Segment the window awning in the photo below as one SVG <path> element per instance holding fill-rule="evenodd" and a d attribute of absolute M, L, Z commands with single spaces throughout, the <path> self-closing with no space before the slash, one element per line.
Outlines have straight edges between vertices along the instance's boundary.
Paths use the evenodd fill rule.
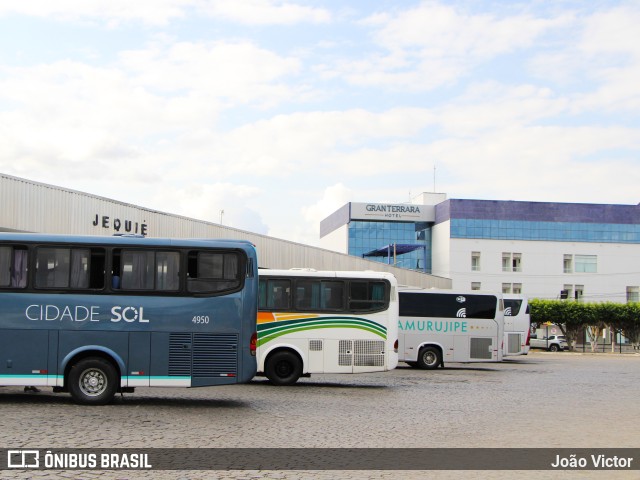
<path fill-rule="evenodd" d="M 425 244 L 390 244 L 363 254 L 363 257 L 388 257 L 394 254 L 399 255 L 409 253 L 416 250 L 425 248 Z"/>

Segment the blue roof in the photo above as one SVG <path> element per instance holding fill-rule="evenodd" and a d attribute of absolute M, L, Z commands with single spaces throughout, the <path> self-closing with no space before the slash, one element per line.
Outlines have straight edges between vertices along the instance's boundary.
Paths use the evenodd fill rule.
<path fill-rule="evenodd" d="M 481 200 L 451 199 L 436 205 L 436 224 L 452 219 L 500 220 L 587 223 L 612 224 L 640 224 L 640 205 L 590 204 L 541 202 Z"/>

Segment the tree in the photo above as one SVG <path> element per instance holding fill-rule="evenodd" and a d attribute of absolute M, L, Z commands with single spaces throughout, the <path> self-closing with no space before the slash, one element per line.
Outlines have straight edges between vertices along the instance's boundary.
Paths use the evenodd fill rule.
<path fill-rule="evenodd" d="M 640 303 L 630 303 L 623 306 L 622 332 L 629 340 L 632 344 L 634 349 L 640 349 Z"/>
<path fill-rule="evenodd" d="M 612 352 L 615 352 L 617 336 L 622 330 L 624 323 L 624 317 L 623 306 L 624 305 L 610 302 L 605 302 L 601 303 L 595 304 L 596 314 L 600 321 L 607 325 L 611 332 L 612 336 Z"/>
<path fill-rule="evenodd" d="M 592 352 L 596 352 L 598 338 L 602 336 L 605 326 L 604 322 L 601 321 L 597 315 L 596 304 L 586 303 L 583 307 L 582 315 L 583 321 L 586 325 L 586 330 L 588 334 L 590 346 Z"/>
<path fill-rule="evenodd" d="M 612 331 L 612 352 L 616 347 L 616 337 L 618 333 L 625 335 L 632 343 L 636 349 L 640 347 L 640 303 L 621 304 L 612 302 L 596 303 L 586 303 L 567 300 L 540 300 L 532 299 L 530 303 L 531 323 L 540 326 L 547 322 L 556 324 L 566 336 L 568 344 L 572 349 L 574 342 L 585 329 L 590 333 L 591 351 L 595 351 L 597 339 L 605 327 Z"/>
<path fill-rule="evenodd" d="M 581 307 L 583 304 L 571 301 L 545 300 L 534 300 L 530 300 L 530 306 L 531 322 L 539 326 L 547 322 L 555 324 L 559 327 L 567 339 L 570 349 L 572 349 L 578 336 L 582 331 L 584 324 L 582 320 L 583 316 L 583 312 Z"/>

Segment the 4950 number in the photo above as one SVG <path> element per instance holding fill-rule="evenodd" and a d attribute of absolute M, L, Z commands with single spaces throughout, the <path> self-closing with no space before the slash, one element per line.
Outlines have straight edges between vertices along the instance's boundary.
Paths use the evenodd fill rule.
<path fill-rule="evenodd" d="M 210 320 L 209 316 L 194 316 L 192 319 L 192 323 L 197 324 L 209 324 Z"/>

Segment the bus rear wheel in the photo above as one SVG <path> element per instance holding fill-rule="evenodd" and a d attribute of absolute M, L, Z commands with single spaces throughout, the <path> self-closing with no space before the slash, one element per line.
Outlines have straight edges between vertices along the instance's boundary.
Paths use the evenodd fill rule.
<path fill-rule="evenodd" d="M 417 363 L 418 367 L 422 369 L 436 369 L 442 362 L 440 350 L 434 347 L 425 347 L 420 350 Z"/>
<path fill-rule="evenodd" d="M 282 386 L 292 385 L 298 380 L 302 373 L 302 363 L 297 355 L 289 351 L 279 351 L 270 356 L 267 360 L 265 368 L 265 374 L 273 385 Z"/>
<path fill-rule="evenodd" d="M 104 359 L 96 357 L 89 357 L 81 360 L 74 364 L 69 372 L 68 379 L 68 389 L 72 397 L 76 403 L 88 405 L 104 405 L 112 401 L 115 395 L 118 386 L 117 382 L 118 378 L 116 369 L 111 363 Z"/>

